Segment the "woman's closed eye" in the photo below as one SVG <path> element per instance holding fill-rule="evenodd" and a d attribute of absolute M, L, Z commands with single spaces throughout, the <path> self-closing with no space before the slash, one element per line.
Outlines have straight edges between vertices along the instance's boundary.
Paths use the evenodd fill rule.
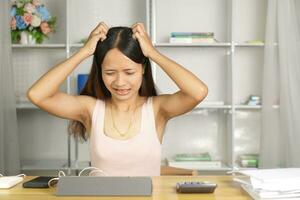
<path fill-rule="evenodd" d="M 128 75 L 134 75 L 136 73 L 134 72 L 125 72 L 127 76 Z M 116 73 L 114 72 L 107 72 L 104 74 L 109 75 L 114 75 Z"/>
<path fill-rule="evenodd" d="M 135 72 L 126 72 L 127 75 L 131 75 L 135 74 Z"/>

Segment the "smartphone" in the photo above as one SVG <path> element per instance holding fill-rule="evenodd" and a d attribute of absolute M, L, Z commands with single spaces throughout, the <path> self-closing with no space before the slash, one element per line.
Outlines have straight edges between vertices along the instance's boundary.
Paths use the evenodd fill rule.
<path fill-rule="evenodd" d="M 23 188 L 49 188 L 48 183 L 50 179 L 51 181 L 51 179 L 56 177 L 53 176 L 41 176 L 37 177 L 29 181 L 23 183 Z"/>

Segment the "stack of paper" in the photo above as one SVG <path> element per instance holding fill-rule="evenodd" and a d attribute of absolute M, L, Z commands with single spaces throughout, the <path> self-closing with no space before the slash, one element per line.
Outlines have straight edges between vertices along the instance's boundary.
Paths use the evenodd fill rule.
<path fill-rule="evenodd" d="M 260 199 L 300 199 L 300 168 L 281 168 L 279 169 L 269 169 L 247 170 L 241 170 L 237 172 L 247 176 L 249 179 L 238 178 L 234 178 L 234 181 L 241 183 L 242 188 L 250 194 L 255 200 Z"/>

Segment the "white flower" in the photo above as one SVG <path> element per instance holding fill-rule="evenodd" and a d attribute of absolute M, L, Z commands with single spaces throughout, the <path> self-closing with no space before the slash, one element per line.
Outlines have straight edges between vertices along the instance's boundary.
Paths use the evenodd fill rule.
<path fill-rule="evenodd" d="M 24 10 L 29 13 L 31 13 L 31 14 L 36 12 L 36 8 L 33 4 L 29 3 L 26 3 L 24 7 Z"/>
<path fill-rule="evenodd" d="M 16 4 L 18 8 L 19 8 L 23 7 L 24 3 L 18 1 Z"/>
<path fill-rule="evenodd" d="M 34 27 L 36 27 L 40 26 L 41 22 L 41 18 L 37 17 L 39 16 L 33 15 L 32 21 L 31 25 Z"/>

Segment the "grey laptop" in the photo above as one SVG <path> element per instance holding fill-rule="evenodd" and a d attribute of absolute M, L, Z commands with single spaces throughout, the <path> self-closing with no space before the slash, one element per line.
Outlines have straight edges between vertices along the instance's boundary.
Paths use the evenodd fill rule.
<path fill-rule="evenodd" d="M 57 185 L 57 195 L 60 196 L 151 196 L 152 192 L 152 181 L 151 177 L 112 177 L 106 176 L 108 177 L 92 176 L 64 176 L 60 177 Z"/>

